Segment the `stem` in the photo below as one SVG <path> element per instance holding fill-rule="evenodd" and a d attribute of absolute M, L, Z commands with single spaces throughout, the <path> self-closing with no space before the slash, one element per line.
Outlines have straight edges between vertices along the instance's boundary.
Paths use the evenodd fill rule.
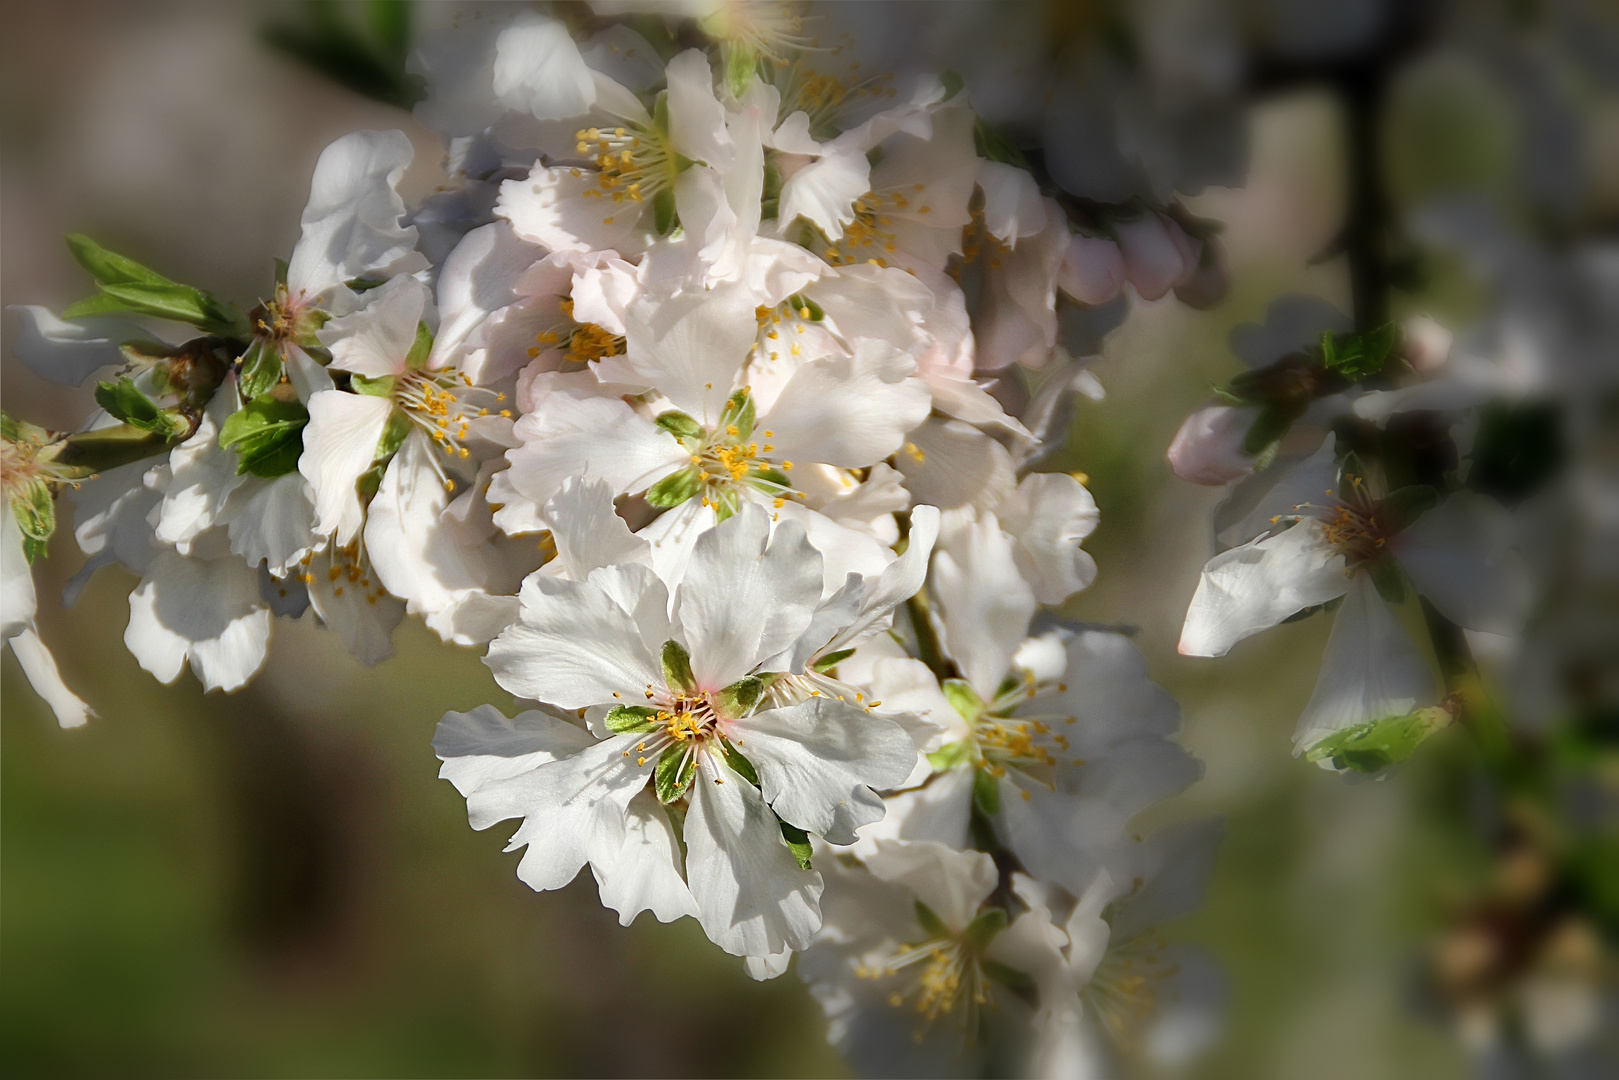
<path fill-rule="evenodd" d="M 953 665 L 945 656 L 931 619 L 931 603 L 925 587 L 906 601 L 906 607 L 917 641 L 919 657 L 939 680 L 954 676 Z"/>

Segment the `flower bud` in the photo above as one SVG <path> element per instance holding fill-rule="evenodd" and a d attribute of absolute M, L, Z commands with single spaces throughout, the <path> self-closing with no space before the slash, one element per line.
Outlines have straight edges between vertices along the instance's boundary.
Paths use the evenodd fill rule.
<path fill-rule="evenodd" d="M 1197 409 L 1182 424 L 1168 450 L 1167 457 L 1172 471 L 1182 480 L 1203 485 L 1218 486 L 1246 476 L 1253 468 L 1254 458 L 1242 450 L 1243 441 L 1259 410 L 1257 406 L 1234 406 L 1211 402 Z"/>
<path fill-rule="evenodd" d="M 1415 316 L 1405 320 L 1402 326 L 1402 354 L 1417 372 L 1424 374 L 1433 374 L 1448 360 L 1454 336 L 1447 328 L 1428 316 Z"/>
<path fill-rule="evenodd" d="M 1129 221 L 1115 221 L 1114 229 L 1123 258 L 1127 277 L 1144 300 L 1158 300 L 1176 286 L 1187 282 L 1197 270 L 1201 243 L 1187 235 L 1172 219 L 1153 211 L 1148 211 L 1139 218 Z"/>
<path fill-rule="evenodd" d="M 1125 279 L 1125 262 L 1117 244 L 1106 238 L 1075 234 L 1070 238 L 1059 270 L 1058 285 L 1063 292 L 1082 304 L 1098 305 L 1108 302 L 1118 295 Z"/>

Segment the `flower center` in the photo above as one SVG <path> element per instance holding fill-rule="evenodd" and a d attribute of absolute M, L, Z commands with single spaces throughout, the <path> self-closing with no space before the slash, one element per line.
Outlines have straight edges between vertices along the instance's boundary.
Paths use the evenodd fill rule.
<path fill-rule="evenodd" d="M 895 1009 L 909 1007 L 919 1016 L 923 1024 L 912 1033 L 918 1043 L 925 1035 L 926 1029 L 941 1017 L 955 1015 L 958 1028 L 970 1031 L 976 1027 L 977 1010 L 989 1001 L 988 985 L 980 966 L 980 951 L 955 934 L 944 934 L 915 944 L 902 944 L 888 958 L 855 968 L 856 977 L 867 979 L 897 978 L 899 982 L 887 995 L 887 1003 Z"/>
<path fill-rule="evenodd" d="M 1166 944 L 1163 940 L 1142 936 L 1128 940 L 1117 947 L 1109 947 L 1087 986 L 1079 993 L 1116 1039 L 1127 1042 L 1132 1031 L 1153 1015 L 1157 1008 L 1159 992 L 1164 981 L 1179 972 L 1179 966 L 1167 961 L 1160 955 Z"/>
<path fill-rule="evenodd" d="M 674 179 L 680 169 L 677 158 L 659 133 L 634 126 L 628 128 L 620 126 L 610 129 L 593 127 L 576 131 L 577 150 L 580 155 L 594 158 L 597 169 L 597 188 L 584 191 L 584 197 L 609 199 L 615 204 L 633 203 L 639 204 L 651 199 Z M 603 224 L 613 224 L 614 214 L 603 218 Z"/>
<path fill-rule="evenodd" d="M 490 406 L 504 402 L 505 394 L 473 385 L 472 380 L 451 366 L 435 370 L 407 370 L 397 377 L 394 388 L 394 401 L 410 419 L 429 433 L 437 444 L 452 456 L 463 459 L 470 456 L 470 449 L 462 444 L 469 434 L 470 420 L 491 415 Z M 500 408 L 498 415 L 510 418 L 510 410 Z"/>

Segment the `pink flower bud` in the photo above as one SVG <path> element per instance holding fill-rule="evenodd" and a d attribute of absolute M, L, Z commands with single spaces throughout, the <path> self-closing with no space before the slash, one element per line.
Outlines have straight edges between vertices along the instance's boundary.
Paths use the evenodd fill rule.
<path fill-rule="evenodd" d="M 1135 220 L 1114 222 L 1114 229 L 1123 258 L 1128 278 L 1144 300 L 1158 300 L 1176 286 L 1187 282 L 1197 269 L 1201 243 L 1187 235 L 1172 219 L 1153 211 L 1148 211 Z"/>
<path fill-rule="evenodd" d="M 1078 302 L 1089 305 L 1103 304 L 1117 296 L 1125 279 L 1125 264 L 1118 246 L 1107 238 L 1075 234 L 1070 238 L 1059 270 L 1058 283 L 1061 290 Z"/>
<path fill-rule="evenodd" d="M 1172 471 L 1181 479 L 1201 485 L 1218 486 L 1246 476 L 1252 469 L 1255 459 L 1243 451 L 1242 443 L 1259 411 L 1258 406 L 1233 406 L 1211 402 L 1194 411 L 1182 424 L 1168 450 L 1167 457 Z"/>
<path fill-rule="evenodd" d="M 1402 353 L 1416 371 L 1423 374 L 1432 374 L 1442 367 L 1449 357 L 1453 340 L 1453 334 L 1438 322 L 1427 316 L 1415 316 L 1405 320 L 1402 326 Z"/>

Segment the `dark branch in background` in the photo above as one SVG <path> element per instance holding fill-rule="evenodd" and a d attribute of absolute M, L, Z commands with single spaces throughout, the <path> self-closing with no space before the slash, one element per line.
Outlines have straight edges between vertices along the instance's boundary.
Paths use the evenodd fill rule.
<path fill-rule="evenodd" d="M 421 79 L 406 72 L 405 65 L 412 42 L 410 0 L 367 0 L 363 3 L 340 3 L 335 0 L 305 0 L 300 19 L 268 23 L 261 32 L 266 44 L 360 95 L 407 110 L 426 96 Z"/>

